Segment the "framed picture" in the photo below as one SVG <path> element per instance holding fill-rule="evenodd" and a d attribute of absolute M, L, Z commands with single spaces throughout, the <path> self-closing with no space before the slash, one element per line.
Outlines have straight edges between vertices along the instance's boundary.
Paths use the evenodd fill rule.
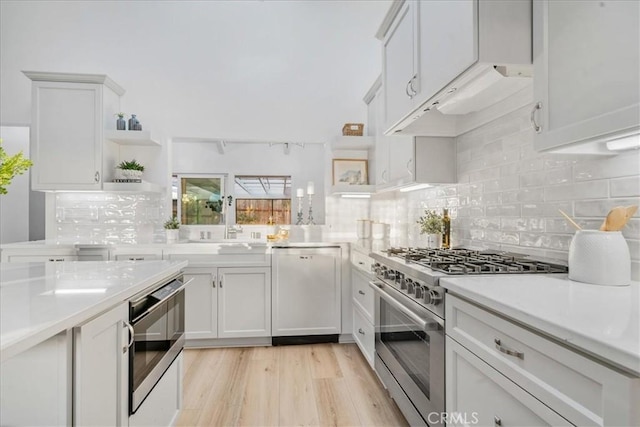
<path fill-rule="evenodd" d="M 368 160 L 364 159 L 333 159 L 333 185 L 368 185 Z"/>

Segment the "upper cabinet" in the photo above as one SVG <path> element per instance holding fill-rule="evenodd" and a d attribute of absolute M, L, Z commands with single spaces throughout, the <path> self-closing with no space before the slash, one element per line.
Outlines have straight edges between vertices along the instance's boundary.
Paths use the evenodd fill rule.
<path fill-rule="evenodd" d="M 114 188 L 115 166 L 122 160 L 120 156 L 132 155 L 129 146 L 161 146 L 153 140 L 148 132 L 115 131 L 115 116 L 120 110 L 120 96 L 126 93 L 124 89 L 105 75 L 32 72 L 24 71 L 25 75 L 32 80 L 32 102 L 31 157 L 33 161 L 31 185 L 33 190 L 47 191 L 102 190 L 123 190 L 122 186 Z M 138 187 L 128 187 L 124 190 L 134 190 Z"/>
<path fill-rule="evenodd" d="M 531 84 L 531 1 L 512 2 L 484 0 L 434 1 L 412 1 L 394 1 L 376 36 L 383 41 L 383 64 L 384 112 L 382 121 L 384 133 L 425 134 L 432 136 L 456 136 L 456 115 L 463 115 L 492 105 Z M 413 132 L 410 127 L 420 121 L 420 133 Z"/>
<path fill-rule="evenodd" d="M 531 117 L 535 132 L 534 145 L 537 150 L 585 152 L 589 146 L 581 143 L 590 142 L 595 143 L 640 132 L 640 3 L 636 1 L 534 1 L 533 15 L 534 55 L 534 93 L 535 105 Z"/>

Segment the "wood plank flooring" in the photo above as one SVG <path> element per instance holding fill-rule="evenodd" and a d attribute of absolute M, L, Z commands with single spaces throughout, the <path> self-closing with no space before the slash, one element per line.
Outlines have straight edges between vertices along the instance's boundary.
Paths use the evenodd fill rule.
<path fill-rule="evenodd" d="M 408 426 L 406 421 L 377 378 L 355 344 L 316 344 L 310 345 L 240 348 L 208 349 L 185 349 L 184 357 L 183 407 L 179 415 L 177 426 Z"/>

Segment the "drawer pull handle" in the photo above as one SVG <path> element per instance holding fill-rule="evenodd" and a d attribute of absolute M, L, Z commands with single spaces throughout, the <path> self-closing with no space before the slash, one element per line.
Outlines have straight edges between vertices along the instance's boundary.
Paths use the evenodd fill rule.
<path fill-rule="evenodd" d="M 501 345 L 501 340 L 495 337 L 494 341 L 496 348 L 497 349 L 501 352 L 508 355 L 520 358 L 520 359 L 524 359 L 524 354 L 523 352 L 519 352 L 515 350 L 511 350 L 506 348 Z"/>
<path fill-rule="evenodd" d="M 359 290 L 358 293 L 362 295 L 366 295 L 364 294 L 366 293 L 361 290 Z"/>
<path fill-rule="evenodd" d="M 495 426 L 502 426 L 502 422 L 500 418 L 498 416 L 494 416 L 494 422 Z"/>
<path fill-rule="evenodd" d="M 359 328 L 358 330 L 358 334 L 359 333 L 363 335 L 365 335 L 365 333 L 362 328 Z"/>
<path fill-rule="evenodd" d="M 364 265 L 364 262 L 360 262 L 362 261 L 358 262 L 359 265 Z"/>

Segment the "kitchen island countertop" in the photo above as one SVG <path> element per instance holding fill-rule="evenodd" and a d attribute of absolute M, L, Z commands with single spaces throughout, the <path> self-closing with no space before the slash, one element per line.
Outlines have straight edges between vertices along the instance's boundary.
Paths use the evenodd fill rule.
<path fill-rule="evenodd" d="M 78 325 L 128 299 L 140 292 L 171 277 L 187 266 L 187 261 L 148 261 L 142 262 L 120 261 L 83 261 L 85 262 L 43 263 L 0 263 L 0 356 L 3 361 L 67 329 Z"/>
<path fill-rule="evenodd" d="M 640 283 L 634 282 L 629 286 L 602 286 L 576 282 L 564 278 L 536 275 L 509 276 L 471 276 L 442 278 L 440 284 L 449 292 L 466 298 L 586 353 L 596 358 L 640 376 Z"/>

